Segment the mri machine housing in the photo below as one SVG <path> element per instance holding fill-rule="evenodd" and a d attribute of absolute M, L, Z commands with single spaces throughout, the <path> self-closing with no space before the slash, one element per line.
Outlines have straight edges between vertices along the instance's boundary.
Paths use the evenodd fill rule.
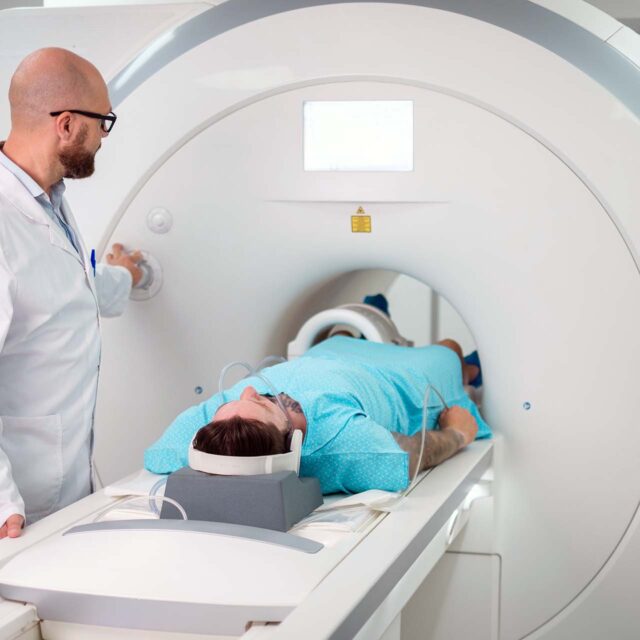
<path fill-rule="evenodd" d="M 100 151 L 97 176 L 69 190 L 69 198 L 88 241 L 101 252 L 115 239 L 146 249 L 163 267 L 163 286 L 152 299 L 134 303 L 124 319 L 104 324 L 104 357 L 96 422 L 99 465 L 110 482 L 137 467 L 143 449 L 181 409 L 212 393 L 215 374 L 228 360 L 254 360 L 281 351 L 310 314 L 351 299 L 341 297 L 369 268 L 407 273 L 440 291 L 465 319 L 482 354 L 485 379 L 484 412 L 496 431 L 494 510 L 460 539 L 406 608 L 405 636 L 436 601 L 442 618 L 430 627 L 432 637 L 450 637 L 461 607 L 472 612 L 484 596 L 490 610 L 486 638 L 635 638 L 640 621 L 636 604 L 640 538 L 637 513 L 640 481 L 640 398 L 634 388 L 640 314 L 638 184 L 635 167 L 640 166 L 640 89 L 638 37 L 611 18 L 580 2 L 475 1 L 336 2 L 231 0 L 218 6 L 200 4 L 160 7 L 7 11 L 0 13 L 0 27 L 5 34 L 2 82 L 26 52 L 51 43 L 74 48 L 94 61 L 107 76 L 119 123 Z M 414 107 L 414 167 L 408 172 L 308 172 L 302 167 L 304 101 L 410 100 Z M 348 589 L 334 589 L 335 602 L 318 588 L 279 627 L 280 637 L 323 637 L 350 596 Z M 37 530 L 51 533 L 87 515 L 77 504 Z M 360 206 L 372 217 L 372 233 L 351 233 L 350 218 Z M 457 587 L 467 575 L 484 575 L 479 589 Z M 32 543 L 26 539 L 3 552 L 6 559 Z"/>

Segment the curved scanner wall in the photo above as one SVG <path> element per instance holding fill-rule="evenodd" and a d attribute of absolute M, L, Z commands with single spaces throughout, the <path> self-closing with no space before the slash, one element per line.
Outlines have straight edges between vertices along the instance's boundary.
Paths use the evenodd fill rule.
<path fill-rule="evenodd" d="M 622 382 L 634 379 L 630 339 L 640 318 L 638 271 L 619 233 L 593 194 L 555 154 L 508 122 L 469 103 L 432 90 L 385 83 L 353 81 L 292 90 L 249 105 L 203 130 L 174 154 L 154 173 L 132 202 L 112 235 L 149 249 L 164 264 L 165 284 L 159 295 L 106 328 L 106 338 L 119 348 L 106 348 L 101 409 L 108 412 L 109 440 L 118 443 L 117 424 L 162 426 L 193 400 L 190 389 L 200 383 L 210 394 L 216 371 L 227 361 L 278 352 L 304 317 L 324 302 L 310 293 L 327 279 L 347 271 L 377 267 L 404 272 L 432 285 L 450 300 L 469 324 L 482 355 L 486 382 L 484 404 L 488 419 L 506 438 L 496 551 L 503 555 L 504 600 L 528 598 L 530 625 L 553 613 L 558 604 L 568 602 L 597 573 L 625 531 L 637 505 L 639 472 L 631 445 L 621 452 L 617 442 L 635 442 L 639 438 L 631 418 L 640 408 L 636 394 L 620 395 Z M 355 99 L 364 97 L 413 99 L 415 107 L 416 170 L 408 175 L 335 175 L 303 173 L 300 165 L 301 107 L 307 99 Z M 146 232 L 146 212 L 159 202 L 173 213 L 176 224 L 169 234 L 157 237 Z M 361 204 L 372 217 L 372 234 L 352 234 L 349 218 Z M 129 354 L 127 379 L 118 374 L 123 352 Z M 607 425 L 616 425 L 616 439 L 603 437 Z M 132 380 L 140 381 L 135 399 L 128 391 Z M 545 592 L 545 598 L 529 599 L 534 592 Z M 148 441 L 141 431 L 138 451 Z M 606 479 L 597 470 L 608 464 Z M 354 196 L 345 198 L 351 183 Z"/>
<path fill-rule="evenodd" d="M 72 203 L 90 240 L 102 248 L 115 239 L 149 250 L 163 266 L 163 287 L 152 300 L 134 304 L 124 319 L 104 324 L 105 354 L 97 419 L 98 460 L 120 473 L 140 464 L 142 450 L 179 411 L 198 400 L 194 387 L 213 394 L 218 370 L 231 359 L 258 360 L 267 353 L 282 352 L 305 318 L 340 301 L 332 286 L 342 274 L 364 269 L 389 269 L 415 277 L 441 292 L 465 319 L 482 354 L 485 383 L 483 406 L 488 420 L 504 437 L 496 494 L 496 539 L 490 552 L 501 555 L 501 635 L 520 639 L 548 623 L 611 570 L 610 557 L 622 539 L 628 545 L 638 504 L 640 431 L 636 426 L 640 397 L 634 390 L 637 328 L 640 324 L 640 285 L 637 262 L 640 221 L 633 208 L 639 200 L 640 127 L 634 111 L 583 70 L 528 38 L 468 16 L 418 6 L 338 3 L 284 12 L 254 21 L 206 41 L 162 66 L 118 105 L 118 132 L 103 146 L 97 178 L 72 190 Z M 312 100 L 410 100 L 414 115 L 414 170 L 406 172 L 304 172 L 302 161 L 303 103 Z M 152 233 L 146 219 L 155 206 L 170 210 L 174 224 L 167 234 Z M 372 218 L 372 233 L 351 233 L 351 217 L 361 206 Z"/>

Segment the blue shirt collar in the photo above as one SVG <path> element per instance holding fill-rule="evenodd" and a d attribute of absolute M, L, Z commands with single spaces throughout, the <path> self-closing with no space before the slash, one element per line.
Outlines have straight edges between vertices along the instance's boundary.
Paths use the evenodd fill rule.
<path fill-rule="evenodd" d="M 62 200 L 66 187 L 63 180 L 61 180 L 51 186 L 51 194 L 49 199 L 55 211 L 61 211 Z M 43 191 L 41 195 L 46 198 L 47 196 Z"/>

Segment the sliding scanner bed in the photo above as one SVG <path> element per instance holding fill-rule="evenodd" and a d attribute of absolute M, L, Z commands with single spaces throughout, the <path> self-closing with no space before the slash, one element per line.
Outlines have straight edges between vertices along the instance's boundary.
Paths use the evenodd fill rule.
<path fill-rule="evenodd" d="M 169 475 L 164 495 L 175 500 L 184 508 L 189 520 L 230 523 L 280 531 L 286 531 L 323 503 L 319 482 L 316 478 L 299 478 L 294 471 L 281 471 L 268 474 L 236 476 L 213 475 L 185 467 Z M 164 501 L 161 512 L 161 519 L 178 519 L 182 516 L 175 507 Z"/>
<path fill-rule="evenodd" d="M 340 561 L 338 554 L 331 551 L 325 554 L 322 544 L 291 534 L 231 524 L 175 520 L 138 520 L 84 523 L 56 533 L 15 556 L 0 568 L 0 595 L 4 598 L 34 604 L 41 620 L 58 623 L 57 633 L 46 633 L 46 638 L 157 638 L 151 631 L 160 631 L 181 637 L 242 636 L 251 621 L 282 621 Z M 77 625 L 96 625 L 98 629 L 81 629 Z M 146 630 L 139 635 L 128 631 L 132 629 Z"/>

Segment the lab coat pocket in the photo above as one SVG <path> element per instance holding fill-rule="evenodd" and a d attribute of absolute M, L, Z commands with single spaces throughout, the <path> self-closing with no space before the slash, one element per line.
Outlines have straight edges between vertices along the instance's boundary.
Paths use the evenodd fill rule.
<path fill-rule="evenodd" d="M 59 414 L 41 417 L 14 417 L 4 416 L 0 417 L 0 445 L 11 462 L 13 478 L 24 501 L 27 515 L 33 517 L 46 515 L 54 508 L 59 499 L 62 485 L 63 468 L 62 453 L 62 433 L 61 420 Z"/>

